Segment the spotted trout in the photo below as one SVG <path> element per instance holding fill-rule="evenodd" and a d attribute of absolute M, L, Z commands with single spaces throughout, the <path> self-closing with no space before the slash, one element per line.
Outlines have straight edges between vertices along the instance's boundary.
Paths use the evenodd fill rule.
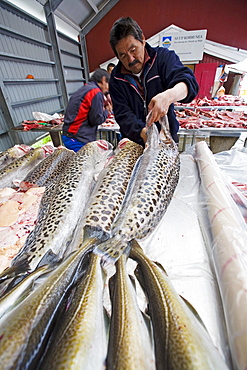
<path fill-rule="evenodd" d="M 1 369 L 7 370 L 8 369 L 22 370 L 31 368 L 36 369 L 45 347 L 51 332 L 51 327 L 57 318 L 57 314 L 65 296 L 68 290 L 75 281 L 78 269 L 83 258 L 88 251 L 88 246 L 84 246 L 84 248 L 80 248 L 61 263 L 51 273 L 31 294 L 14 309 L 7 313 L 0 322 L 0 363 Z"/>
<path fill-rule="evenodd" d="M 114 369 L 117 370 L 137 370 L 148 370 L 155 369 L 155 363 L 153 350 L 151 342 L 151 336 L 143 315 L 138 306 L 136 294 L 133 284 L 128 275 L 126 267 L 126 255 L 124 252 L 118 260 L 116 264 L 116 274 L 110 280 L 110 293 L 112 305 L 112 312 L 110 324 L 110 330 L 106 365 L 108 370 Z"/>
<path fill-rule="evenodd" d="M 69 161 L 75 153 L 75 152 L 62 147 L 55 150 L 54 153 L 47 157 L 42 161 L 33 169 L 30 171 L 20 184 L 20 190 L 26 190 L 31 187 L 40 186 L 49 186 L 52 182 L 56 181 L 59 176 L 64 172 Z"/>
<path fill-rule="evenodd" d="M 47 146 L 40 147 L 30 151 L 26 154 L 21 157 L 16 159 L 7 166 L 6 166 L 0 170 L 0 184 L 1 188 L 8 187 L 12 187 L 12 182 L 15 178 L 20 180 L 24 179 L 28 172 L 32 169 L 49 154 L 53 153 L 54 149 L 52 146 L 45 145 Z"/>
<path fill-rule="evenodd" d="M 0 153 L 0 169 L 8 165 L 16 159 L 26 154 L 31 150 L 33 150 L 33 148 L 27 145 L 23 144 L 19 145 L 16 145 Z"/>
<path fill-rule="evenodd" d="M 148 144 L 134 169 L 120 210 L 111 228 L 111 239 L 98 245 L 94 252 L 102 256 L 106 264 L 110 262 L 115 262 L 127 247 L 129 242 L 134 238 L 139 239 L 143 238 L 154 229 L 163 216 L 171 200 L 178 182 L 179 174 L 179 154 L 177 145 L 171 137 L 166 125 L 162 122 L 165 136 L 161 140 L 159 136 L 158 130 L 155 124 L 149 127 L 147 132 L 148 140 Z"/>
<path fill-rule="evenodd" d="M 105 361 L 107 349 L 107 336 L 103 304 L 103 289 L 104 283 L 99 256 L 92 254 L 90 260 L 89 266 L 85 274 L 75 287 L 75 292 L 71 299 L 71 304 L 61 316 L 58 322 L 57 328 L 54 329 L 55 334 L 50 342 L 48 351 L 42 362 L 40 369 L 52 369 L 56 370 L 63 369 L 89 369 L 105 369 Z"/>
<path fill-rule="evenodd" d="M 195 370 L 199 369 L 208 370 L 228 369 L 220 354 L 214 345 L 204 327 L 201 323 L 188 307 L 184 301 L 178 294 L 174 288 L 165 272 L 160 266 L 149 259 L 136 241 L 132 241 L 132 247 L 130 253 L 130 257 L 137 261 L 138 265 L 135 273 L 148 298 L 149 312 L 151 317 L 153 328 L 155 346 L 156 366 L 157 370 L 173 370 L 186 369 Z"/>
<path fill-rule="evenodd" d="M 92 194 L 85 219 L 84 227 L 85 239 L 95 237 L 99 240 L 104 240 L 109 238 L 112 223 L 118 213 L 124 198 L 130 177 L 137 160 L 143 152 L 143 147 L 127 139 L 124 139 L 119 142 L 116 152 L 111 161 L 100 174 L 95 188 Z"/>
<path fill-rule="evenodd" d="M 101 171 L 108 157 L 112 152 L 112 145 L 106 141 L 101 140 L 87 143 L 70 160 L 64 172 L 56 183 L 46 189 L 41 201 L 42 205 L 39 210 L 37 222 L 36 226 L 28 236 L 23 247 L 13 260 L 12 266 L 17 265 L 23 258 L 27 259 L 30 269 L 34 270 L 46 253 L 50 253 L 54 254 L 59 258 L 63 257 L 66 250 L 71 241 L 78 222 L 83 212 L 95 184 L 95 175 Z"/>

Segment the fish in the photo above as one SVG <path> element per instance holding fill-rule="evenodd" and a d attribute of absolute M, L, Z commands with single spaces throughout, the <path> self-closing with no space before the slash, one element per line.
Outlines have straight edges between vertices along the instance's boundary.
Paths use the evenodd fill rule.
<path fill-rule="evenodd" d="M 11 163 L 0 170 L 0 180 L 1 188 L 12 187 L 12 181 L 15 179 L 20 179 L 20 180 L 24 179 L 28 172 L 48 155 L 54 152 L 54 147 L 50 146 L 43 146 L 29 151 L 29 152 L 21 157 L 16 159 Z"/>
<path fill-rule="evenodd" d="M 8 165 L 16 159 L 24 155 L 30 151 L 31 150 L 33 150 L 33 148 L 27 145 L 23 144 L 21 145 L 16 145 L 8 149 L 1 153 L 0 154 L 0 170 L 4 167 Z"/>
<path fill-rule="evenodd" d="M 148 235 L 157 225 L 163 216 L 172 198 L 179 179 L 180 161 L 177 144 L 173 140 L 167 128 L 168 124 L 161 121 L 164 132 L 162 139 L 160 139 L 156 124 L 148 127 L 147 133 L 148 139 L 147 146 L 139 159 L 132 173 L 123 203 L 119 212 L 111 227 L 111 235 L 110 239 L 101 243 L 95 247 L 94 253 L 101 255 L 105 264 L 114 263 L 127 247 L 129 242 L 133 239 L 141 239 Z"/>
<path fill-rule="evenodd" d="M 46 271 L 47 271 L 47 265 L 44 265 L 34 271 L 33 273 L 29 274 L 20 282 L 9 291 L 1 297 L 0 298 L 0 319 L 10 310 L 14 307 L 18 305 L 21 300 L 22 300 L 29 294 L 35 280 Z"/>
<path fill-rule="evenodd" d="M 108 347 L 106 362 L 106 368 L 109 370 L 113 369 L 122 370 L 128 369 L 129 370 L 142 370 L 146 369 L 148 370 L 155 369 L 155 361 L 150 332 L 143 315 L 139 308 L 134 287 L 128 275 L 126 267 L 127 256 L 124 252 L 116 263 L 116 274 L 111 277 L 109 282 L 110 288 L 110 294 L 112 305 L 112 311 L 110 323 L 110 327 Z"/>
<path fill-rule="evenodd" d="M 59 314 L 59 310 L 62 304 L 67 292 L 74 284 L 78 276 L 79 267 L 85 256 L 90 250 L 90 246 L 86 245 L 82 248 L 79 248 L 58 265 L 42 283 L 34 289 L 28 297 L 22 301 L 19 305 L 4 316 L 0 322 L 0 360 L 1 368 L 6 370 L 9 369 L 21 370 L 33 368 L 37 368 L 38 363 L 42 355 L 51 333 L 52 326 L 54 325 Z"/>
<path fill-rule="evenodd" d="M 23 247 L 12 261 L 11 266 L 18 266 L 22 259 L 27 259 L 30 271 L 33 271 L 47 253 L 54 255 L 58 259 L 62 258 L 71 241 L 78 222 L 83 212 L 95 184 L 95 175 L 101 171 L 108 157 L 112 152 L 112 144 L 102 140 L 90 142 L 85 145 L 72 157 L 64 171 L 57 182 L 47 187 L 41 201 L 36 225 L 27 238 Z"/>
<path fill-rule="evenodd" d="M 91 197 L 85 217 L 84 226 L 84 238 L 87 240 L 92 237 L 97 237 L 97 239 L 101 241 L 109 238 L 110 234 L 111 225 L 119 211 L 121 205 L 134 167 L 136 162 L 143 152 L 143 147 L 136 143 L 127 139 L 122 139 L 119 143 L 116 149 L 113 157 L 110 162 L 100 174 L 96 185 Z"/>
<path fill-rule="evenodd" d="M 71 303 L 64 313 L 61 314 L 56 328 L 48 346 L 48 350 L 41 363 L 39 369 L 71 369 L 105 369 L 105 361 L 107 350 L 107 323 L 104 316 L 103 299 L 103 289 L 104 285 L 103 272 L 100 263 L 100 257 L 91 253 L 89 266 L 85 274 L 75 286 L 75 292 L 71 299 Z"/>
<path fill-rule="evenodd" d="M 54 153 L 47 157 L 42 161 L 33 169 L 29 172 L 25 178 L 21 181 L 19 186 L 20 190 L 26 190 L 32 187 L 40 186 L 40 187 L 49 185 L 57 179 L 65 169 L 69 161 L 75 153 L 75 152 L 62 147 L 55 150 Z"/>
<path fill-rule="evenodd" d="M 157 370 L 171 369 L 208 369 L 229 369 L 214 345 L 207 331 L 198 318 L 198 315 L 194 309 L 195 316 L 182 298 L 177 293 L 161 265 L 150 260 L 146 255 L 136 240 L 131 241 L 130 258 L 135 260 L 138 264 L 135 274 L 147 296 L 149 311 L 153 327 L 153 331 L 155 347 L 156 365 Z"/>

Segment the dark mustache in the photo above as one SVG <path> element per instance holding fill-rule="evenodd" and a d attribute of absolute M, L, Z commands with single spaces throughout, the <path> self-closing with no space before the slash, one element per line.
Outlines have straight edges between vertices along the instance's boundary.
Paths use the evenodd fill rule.
<path fill-rule="evenodd" d="M 138 63 L 140 63 L 140 61 L 136 59 L 137 60 L 135 60 L 127 65 L 129 66 L 130 67 L 131 67 L 137 64 Z"/>

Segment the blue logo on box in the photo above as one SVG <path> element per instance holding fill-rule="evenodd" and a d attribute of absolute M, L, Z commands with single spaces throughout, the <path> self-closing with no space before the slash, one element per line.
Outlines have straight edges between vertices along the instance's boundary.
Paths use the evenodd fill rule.
<path fill-rule="evenodd" d="M 162 46 L 165 48 L 169 48 L 171 46 L 172 36 L 164 36 L 166 37 L 162 37 Z"/>

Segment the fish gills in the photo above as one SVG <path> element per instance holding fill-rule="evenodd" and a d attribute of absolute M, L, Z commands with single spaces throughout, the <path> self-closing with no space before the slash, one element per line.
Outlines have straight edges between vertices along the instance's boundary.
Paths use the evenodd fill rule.
<path fill-rule="evenodd" d="M 188 312 L 188 308 L 182 299 L 173 287 L 164 270 L 160 268 L 157 264 L 148 259 L 139 245 L 136 241 L 132 241 L 132 247 L 129 256 L 138 262 L 138 266 L 135 273 L 148 298 L 149 310 L 153 326 L 155 346 L 156 362 L 156 368 L 161 370 L 166 369 L 172 370 L 185 369 L 197 370 L 198 369 L 227 369 L 227 366 L 214 346 L 208 334 L 199 321 Z"/>
<path fill-rule="evenodd" d="M 107 370 L 115 369 L 118 370 L 132 370 L 155 369 L 155 362 L 150 335 L 143 316 L 139 308 L 136 297 L 136 293 L 131 281 L 127 273 L 126 266 L 126 256 L 124 252 L 116 263 L 116 273 L 110 280 L 112 311 L 110 326 L 110 334 L 108 346 L 108 351 L 106 364 Z"/>
<path fill-rule="evenodd" d="M 132 171 L 137 160 L 143 152 L 142 146 L 131 141 L 127 141 L 125 140 L 123 148 L 120 140 L 119 146 L 120 148 L 117 154 L 115 154 L 112 160 L 102 173 L 97 182 L 96 187 L 92 195 L 91 205 L 89 205 L 89 209 L 85 221 L 85 234 L 87 238 L 97 236 L 98 239 L 103 240 L 109 238 L 110 234 L 111 225 L 117 214 L 118 213 L 123 200 Z"/>
<path fill-rule="evenodd" d="M 103 370 L 107 349 L 107 336 L 104 318 L 103 305 L 103 287 L 104 283 L 102 277 L 102 270 L 100 264 L 100 258 L 95 255 L 91 255 L 90 264 L 85 275 L 78 284 L 70 306 L 67 310 L 60 318 L 58 324 L 58 328 L 52 341 L 49 346 L 50 348 L 42 364 L 41 369 L 71 369 L 82 369 L 86 370 L 94 369 Z"/>
<path fill-rule="evenodd" d="M 94 252 L 102 256 L 105 261 L 105 264 L 116 261 L 132 239 L 142 239 L 155 228 L 163 216 L 173 196 L 179 177 L 180 160 L 177 146 L 172 140 L 167 144 L 166 142 L 159 140 L 159 135 L 156 125 L 151 125 L 149 135 L 150 137 L 148 146 L 140 158 L 136 167 L 132 174 L 128 188 L 121 209 L 112 225 L 111 232 L 112 239 L 102 243 L 96 247 Z"/>

